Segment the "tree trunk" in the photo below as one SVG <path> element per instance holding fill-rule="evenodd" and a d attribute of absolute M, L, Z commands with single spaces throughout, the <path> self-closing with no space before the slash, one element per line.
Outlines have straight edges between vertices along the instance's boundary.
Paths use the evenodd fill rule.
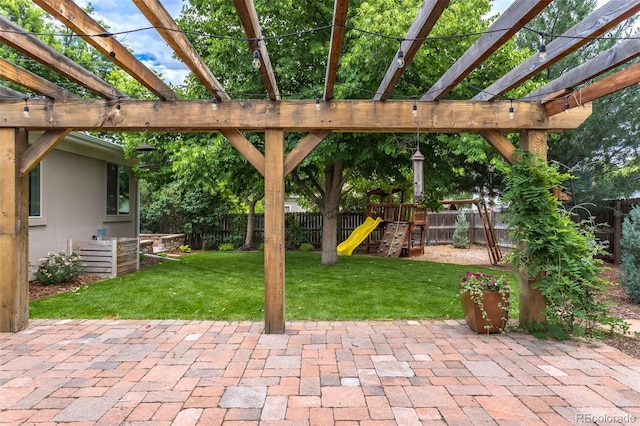
<path fill-rule="evenodd" d="M 339 263 L 337 252 L 337 236 L 339 212 L 339 206 L 341 197 L 342 185 L 342 175 L 344 168 L 344 164 L 340 161 L 325 167 L 325 191 L 321 205 L 321 211 L 323 215 L 322 246 L 322 251 L 321 264 L 326 265 L 330 265 Z"/>
<path fill-rule="evenodd" d="M 245 240 L 243 247 L 243 249 L 248 250 L 252 248 L 253 244 L 253 237 L 255 225 L 255 206 L 258 200 L 256 199 L 248 202 L 248 210 L 246 231 Z"/>

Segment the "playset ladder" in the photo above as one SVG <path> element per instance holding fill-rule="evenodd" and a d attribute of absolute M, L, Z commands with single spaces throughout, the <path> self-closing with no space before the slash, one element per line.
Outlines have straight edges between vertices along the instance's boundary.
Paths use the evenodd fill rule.
<path fill-rule="evenodd" d="M 500 249 L 493 226 L 490 219 L 486 205 L 476 200 L 475 204 L 478 210 L 479 218 L 480 218 L 487 248 L 492 264 L 496 264 L 500 261 L 502 257 Z"/>
<path fill-rule="evenodd" d="M 380 255 L 390 257 L 400 257 L 403 248 L 408 236 L 410 228 L 409 224 L 406 222 L 390 222 L 385 224 L 382 237 L 380 241 L 377 254 Z"/>

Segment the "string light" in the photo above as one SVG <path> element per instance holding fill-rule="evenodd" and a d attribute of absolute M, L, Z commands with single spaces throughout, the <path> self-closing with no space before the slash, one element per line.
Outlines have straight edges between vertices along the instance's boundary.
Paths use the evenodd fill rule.
<path fill-rule="evenodd" d="M 218 105 L 217 98 L 214 97 L 212 100 L 212 104 L 211 105 L 213 110 L 216 111 L 218 109 Z"/>
<path fill-rule="evenodd" d="M 402 42 L 405 40 L 401 38 L 397 40 L 400 42 L 400 50 L 398 50 L 398 56 L 396 59 L 396 64 L 398 67 L 399 68 L 404 68 L 405 63 L 404 58 L 404 53 L 402 50 Z"/>
<path fill-rule="evenodd" d="M 540 32 L 541 42 L 539 49 L 539 56 L 538 58 L 539 62 L 544 62 L 547 60 L 547 56 L 545 40 L 545 33 L 541 33 Z"/>
<path fill-rule="evenodd" d="M 252 65 L 255 69 L 259 69 L 261 66 L 260 54 L 259 50 L 255 49 L 253 53 Z"/>
<path fill-rule="evenodd" d="M 415 100 L 414 101 L 412 109 L 412 115 L 414 118 L 418 116 L 417 104 Z"/>
<path fill-rule="evenodd" d="M 567 112 L 569 111 L 570 107 L 570 105 L 568 101 L 569 95 L 565 95 L 564 111 Z"/>
<path fill-rule="evenodd" d="M 513 103 L 513 99 L 510 99 L 510 106 L 508 111 L 508 115 L 509 119 L 513 120 L 515 116 L 514 111 Z"/>
<path fill-rule="evenodd" d="M 28 98 L 26 98 L 24 99 L 25 105 L 23 109 L 23 114 L 24 118 L 29 118 L 30 116 L 30 112 L 28 104 Z"/>
<path fill-rule="evenodd" d="M 119 116 L 121 113 L 121 105 L 119 101 L 118 101 L 116 105 L 115 106 L 115 114 Z"/>
<path fill-rule="evenodd" d="M 321 106 L 319 97 L 316 97 L 315 102 L 315 107 L 316 111 L 320 111 L 321 110 Z"/>

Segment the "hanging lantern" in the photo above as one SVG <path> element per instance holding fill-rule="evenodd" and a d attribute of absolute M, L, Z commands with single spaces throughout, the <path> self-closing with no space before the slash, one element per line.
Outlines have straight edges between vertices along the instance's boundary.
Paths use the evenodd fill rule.
<path fill-rule="evenodd" d="M 413 169 L 413 178 L 414 198 L 414 202 L 420 200 L 424 199 L 424 186 L 423 167 L 424 157 L 421 153 L 418 148 L 412 157 Z"/>

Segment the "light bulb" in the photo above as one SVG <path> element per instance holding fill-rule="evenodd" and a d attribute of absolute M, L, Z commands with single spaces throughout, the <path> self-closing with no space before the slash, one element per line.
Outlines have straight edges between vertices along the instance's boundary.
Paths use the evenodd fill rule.
<path fill-rule="evenodd" d="M 258 50 L 254 50 L 253 54 L 252 65 L 255 69 L 259 69 L 261 66 L 260 53 Z"/>
<path fill-rule="evenodd" d="M 121 113 L 121 106 L 119 102 L 118 102 L 115 107 L 115 114 L 119 116 Z"/>
<path fill-rule="evenodd" d="M 417 105 L 418 104 L 414 103 L 412 109 L 412 115 L 413 117 L 417 117 L 418 114 Z"/>
<path fill-rule="evenodd" d="M 212 100 L 212 108 L 214 111 L 218 109 L 218 103 L 216 98 L 214 97 Z"/>
<path fill-rule="evenodd" d="M 565 96 L 564 111 L 567 112 L 570 110 L 570 105 L 568 101 L 568 96 Z"/>
<path fill-rule="evenodd" d="M 399 50 L 397 56 L 397 61 L 396 61 L 398 69 L 399 68 L 403 68 L 405 65 L 404 55 L 402 50 Z"/>
<path fill-rule="evenodd" d="M 538 60 L 539 58 L 539 62 L 545 62 L 547 59 L 546 47 L 543 45 L 541 45 L 540 48 L 539 55 Z"/>
<path fill-rule="evenodd" d="M 508 111 L 508 115 L 509 119 L 513 120 L 515 116 L 513 104 L 513 100 L 510 100 L 510 106 Z"/>
<path fill-rule="evenodd" d="M 539 49 L 539 56 L 538 58 L 539 62 L 545 62 L 547 59 L 546 46 L 545 39 L 545 35 L 544 33 L 540 33 L 541 41 Z"/>
<path fill-rule="evenodd" d="M 30 112 L 29 108 L 27 104 L 27 102 L 25 99 L 25 105 L 23 109 L 23 114 L 24 118 L 29 118 L 30 116 Z"/>
<path fill-rule="evenodd" d="M 320 99 L 318 98 L 316 98 L 315 101 L 315 107 L 316 111 L 320 111 L 321 109 Z"/>

